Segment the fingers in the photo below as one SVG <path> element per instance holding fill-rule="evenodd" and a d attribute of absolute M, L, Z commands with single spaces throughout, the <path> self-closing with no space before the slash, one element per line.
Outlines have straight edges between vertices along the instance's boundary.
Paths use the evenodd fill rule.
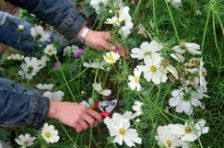
<path fill-rule="evenodd" d="M 95 124 L 95 120 L 90 116 L 88 115 L 84 115 L 83 118 L 88 124 L 89 127 L 93 128 Z"/>
<path fill-rule="evenodd" d="M 80 132 L 83 131 L 83 128 L 81 124 L 79 123 L 78 122 L 75 126 L 75 128 L 76 132 Z"/>
<path fill-rule="evenodd" d="M 116 50 L 116 46 L 115 45 L 110 43 L 111 42 L 107 42 L 104 44 L 104 48 L 108 50 L 115 51 Z"/>
<path fill-rule="evenodd" d="M 98 122 L 102 122 L 102 118 L 99 113 L 96 112 L 91 109 L 88 109 L 87 113 L 92 117 L 94 117 L 92 118 L 98 121 Z"/>

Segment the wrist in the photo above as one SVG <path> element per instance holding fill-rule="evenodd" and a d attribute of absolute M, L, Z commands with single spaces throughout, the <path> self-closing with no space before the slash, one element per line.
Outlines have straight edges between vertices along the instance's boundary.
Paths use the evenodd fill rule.
<path fill-rule="evenodd" d="M 92 31 L 90 30 L 92 29 L 88 28 L 85 24 L 81 29 L 79 33 L 78 32 L 77 37 L 81 43 L 85 44 L 87 35 L 90 34 L 88 33 Z"/>
<path fill-rule="evenodd" d="M 56 118 L 57 110 L 58 102 L 52 101 L 50 101 L 49 104 L 48 117 L 49 118 Z"/>

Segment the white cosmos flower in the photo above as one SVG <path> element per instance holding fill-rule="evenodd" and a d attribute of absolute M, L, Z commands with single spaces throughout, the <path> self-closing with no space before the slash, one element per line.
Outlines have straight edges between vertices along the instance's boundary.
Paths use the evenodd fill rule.
<path fill-rule="evenodd" d="M 103 89 L 100 83 L 96 83 L 92 84 L 92 85 L 94 89 L 95 90 L 100 94 L 104 96 L 110 96 L 111 94 L 111 90 L 107 89 Z"/>
<path fill-rule="evenodd" d="M 141 60 L 147 57 L 148 56 L 152 56 L 152 54 L 157 53 L 163 49 L 163 45 L 154 40 L 153 39 L 150 43 L 146 42 L 143 42 L 140 47 L 141 48 L 133 48 L 132 51 L 131 57 L 134 58 L 138 58 L 136 59 Z"/>
<path fill-rule="evenodd" d="M 25 57 L 24 59 L 24 63 L 22 63 L 20 67 L 21 67 L 21 70 L 18 71 L 18 74 L 24 79 L 31 80 L 45 65 L 46 67 L 46 62 L 41 60 L 38 60 L 38 59 L 34 57 L 30 58 L 31 57 Z"/>
<path fill-rule="evenodd" d="M 105 53 L 105 55 L 103 57 L 106 62 L 110 64 L 112 64 L 116 63 L 117 60 L 119 60 L 120 56 L 118 53 L 112 51 L 110 52 Z"/>
<path fill-rule="evenodd" d="M 185 125 L 179 124 L 173 124 L 168 126 L 170 127 L 173 134 L 180 136 L 182 141 L 185 142 L 193 142 L 199 138 L 202 134 L 204 134 L 208 133 L 209 129 L 209 127 L 205 127 L 206 121 L 203 119 L 202 119 L 197 122 L 198 123 L 190 122 L 191 123 L 186 122 Z"/>
<path fill-rule="evenodd" d="M 139 117 L 143 112 L 142 109 L 142 107 L 144 104 L 143 103 L 139 101 L 135 101 L 133 107 L 132 108 L 136 113 Z"/>
<path fill-rule="evenodd" d="M 8 59 L 6 60 L 13 60 L 20 61 L 24 59 L 24 56 L 20 54 L 12 54 L 6 58 Z"/>
<path fill-rule="evenodd" d="M 109 1 L 110 0 L 91 0 L 90 3 L 90 4 L 95 10 L 97 14 L 98 14 L 102 13 Z"/>
<path fill-rule="evenodd" d="M 138 66 L 138 68 L 144 72 L 144 78 L 148 81 L 152 81 L 153 83 L 158 85 L 159 84 L 162 82 L 165 83 L 167 80 L 168 79 L 167 74 L 167 70 L 161 67 L 161 62 L 162 58 L 157 54 L 153 54 L 150 58 L 150 56 L 148 56 L 144 59 L 145 65 L 141 66 L 143 65 Z"/>
<path fill-rule="evenodd" d="M 19 137 L 15 139 L 16 143 L 22 147 L 23 148 L 29 147 L 29 146 L 33 145 L 33 143 L 36 138 L 31 136 L 29 133 L 24 134 L 26 135 L 21 134 L 20 136 L 19 134 Z"/>
<path fill-rule="evenodd" d="M 58 101 L 62 101 L 64 96 L 64 92 L 60 91 L 54 92 L 47 91 L 45 92 L 44 92 L 42 96 L 49 98 L 51 100 Z"/>
<path fill-rule="evenodd" d="M 88 63 L 89 62 L 85 62 L 84 61 L 83 66 L 89 68 L 100 69 L 104 70 L 106 65 L 108 64 L 104 61 L 100 61 L 99 59 L 92 62 L 90 62 Z"/>
<path fill-rule="evenodd" d="M 45 42 L 50 40 L 50 34 L 44 31 L 43 27 L 41 26 L 35 26 L 31 28 L 31 34 L 33 38 L 41 42 Z"/>
<path fill-rule="evenodd" d="M 60 137 L 58 136 L 58 132 L 53 125 L 48 125 L 48 123 L 45 123 L 42 129 L 41 135 L 46 142 L 49 143 L 55 143 L 59 141 Z"/>
<path fill-rule="evenodd" d="M 49 56 L 56 55 L 57 54 L 57 50 L 55 46 L 53 44 L 49 44 L 49 46 L 48 44 L 44 50 L 44 53 Z"/>
<path fill-rule="evenodd" d="M 138 117 L 137 113 L 134 113 L 130 111 L 127 111 L 123 113 L 122 116 L 126 119 L 131 120 L 137 117 Z"/>
<path fill-rule="evenodd" d="M 134 25 L 132 21 L 132 19 L 129 13 L 130 8 L 126 6 L 121 6 L 119 9 L 119 13 L 112 17 L 113 18 L 108 18 L 106 22 L 104 23 L 108 24 L 112 24 L 114 27 L 119 28 L 119 34 L 123 36 L 125 38 L 127 38 L 130 33 L 131 33 L 131 29 L 132 29 Z"/>
<path fill-rule="evenodd" d="M 186 114 L 191 114 L 193 111 L 193 107 L 197 107 L 199 106 L 203 109 L 204 107 L 202 103 L 199 101 L 203 98 L 208 97 L 207 95 L 200 92 L 195 91 L 188 87 L 183 87 L 183 88 L 172 91 L 172 96 L 169 100 L 169 104 L 171 107 L 175 107 L 176 112 L 180 113 L 184 112 Z"/>
<path fill-rule="evenodd" d="M 128 78 L 130 82 L 129 81 L 128 85 L 132 90 L 140 91 L 141 87 L 140 83 L 139 82 L 142 71 L 137 68 L 135 68 L 134 71 L 134 77 L 133 75 L 129 75 Z"/>
<path fill-rule="evenodd" d="M 156 134 L 155 138 L 157 141 L 159 146 L 166 148 L 174 148 L 179 147 L 181 146 L 181 142 L 179 138 L 180 137 L 172 133 L 171 128 L 169 126 L 165 125 L 166 126 L 159 126 L 157 129 L 157 136 Z"/>
<path fill-rule="evenodd" d="M 40 83 L 36 85 L 36 89 L 37 88 L 41 90 L 49 90 L 49 91 L 53 89 L 54 85 L 55 84 L 42 84 Z"/>
<path fill-rule="evenodd" d="M 110 134 L 110 136 L 115 137 L 114 141 L 112 142 L 120 144 L 121 146 L 123 143 L 123 142 L 127 144 L 130 147 L 135 146 L 135 143 L 140 144 L 142 143 L 142 139 L 138 137 L 138 133 L 137 133 L 136 129 L 134 129 L 130 128 L 130 122 L 129 120 L 125 118 L 121 115 L 117 113 L 114 113 L 112 116 L 112 118 L 106 117 L 104 121 L 104 122 L 109 130 Z"/>

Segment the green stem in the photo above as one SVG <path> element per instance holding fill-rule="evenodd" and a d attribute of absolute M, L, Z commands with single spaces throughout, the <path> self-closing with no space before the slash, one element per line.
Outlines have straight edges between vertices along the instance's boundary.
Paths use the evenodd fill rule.
<path fill-rule="evenodd" d="M 180 39 L 178 33 L 177 28 L 174 21 L 173 15 L 167 1 L 165 0 L 163 1 L 165 2 L 170 18 L 173 26 L 174 32 L 175 30 L 175 35 L 178 41 L 179 43 L 180 41 Z"/>
<path fill-rule="evenodd" d="M 64 80 L 64 82 L 65 82 L 68 89 L 71 95 L 73 100 L 76 102 L 75 97 L 69 85 L 68 86 L 68 82 L 62 69 L 60 65 L 60 68 L 59 68 L 62 76 Z M 59 62 L 57 55 L 55 55 L 56 61 Z"/>

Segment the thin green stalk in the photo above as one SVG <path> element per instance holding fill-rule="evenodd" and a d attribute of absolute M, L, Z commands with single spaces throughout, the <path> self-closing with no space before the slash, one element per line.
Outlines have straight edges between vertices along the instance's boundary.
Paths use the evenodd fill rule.
<path fill-rule="evenodd" d="M 63 124 L 60 122 L 60 124 L 63 130 L 72 143 L 75 144 L 75 143 L 71 137 L 68 133 L 66 129 L 65 129 Z"/>
<path fill-rule="evenodd" d="M 62 69 L 60 65 L 60 68 L 59 68 L 62 76 L 64 80 L 64 82 L 65 82 L 68 89 L 71 95 L 73 100 L 76 101 L 75 97 L 69 85 L 68 86 L 68 82 Z M 59 62 L 58 58 L 55 54 L 56 61 Z"/>
<path fill-rule="evenodd" d="M 173 15 L 167 1 L 165 0 L 163 1 L 165 2 L 170 18 L 173 26 L 174 32 L 175 30 L 175 35 L 178 41 L 179 43 L 180 41 L 180 39 L 178 33 L 177 28 L 174 21 Z"/>
<path fill-rule="evenodd" d="M 210 10 L 207 16 L 205 27 L 203 33 L 203 37 L 201 45 L 201 49 L 203 53 L 205 42 L 205 40 L 208 28 L 208 24 L 210 19 L 211 12 Z"/>
<path fill-rule="evenodd" d="M 137 14 L 138 14 L 141 3 L 142 0 L 139 0 L 134 13 L 133 16 L 134 19 Z"/>
<path fill-rule="evenodd" d="M 69 84 L 76 79 L 80 77 L 80 75 L 81 75 L 89 68 L 84 69 L 82 72 L 81 72 L 75 77 L 68 81 L 67 84 L 61 86 L 60 88 L 62 88 L 66 86 L 68 84 Z"/>

